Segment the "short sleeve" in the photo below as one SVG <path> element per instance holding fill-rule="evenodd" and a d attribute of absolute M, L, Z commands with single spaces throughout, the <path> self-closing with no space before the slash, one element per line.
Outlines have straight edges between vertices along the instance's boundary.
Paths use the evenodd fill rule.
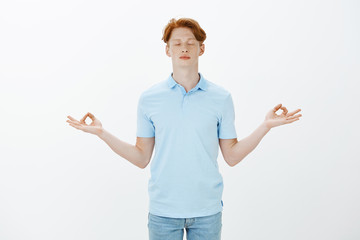
<path fill-rule="evenodd" d="M 224 103 L 221 108 L 221 114 L 218 126 L 218 138 L 224 139 L 228 139 L 237 138 L 237 135 L 235 127 L 235 117 L 234 106 L 231 94 L 229 94 L 226 98 Z"/>
<path fill-rule="evenodd" d="M 137 109 L 137 134 L 136 132 L 137 137 L 154 137 L 155 135 L 155 128 L 152 121 L 151 121 L 145 113 L 144 111 L 143 100 L 142 95 L 139 99 Z"/>

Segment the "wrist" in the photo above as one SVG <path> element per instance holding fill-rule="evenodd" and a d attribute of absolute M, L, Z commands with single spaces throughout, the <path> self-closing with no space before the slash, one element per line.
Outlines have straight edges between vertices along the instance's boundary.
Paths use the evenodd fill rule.
<path fill-rule="evenodd" d="M 268 131 L 272 128 L 271 127 L 268 121 L 266 120 L 261 124 L 262 126 L 262 127 Z"/>
<path fill-rule="evenodd" d="M 103 139 L 104 136 L 106 131 L 105 130 L 105 129 L 101 127 L 100 129 L 99 127 L 97 134 L 96 134 L 99 138 Z"/>

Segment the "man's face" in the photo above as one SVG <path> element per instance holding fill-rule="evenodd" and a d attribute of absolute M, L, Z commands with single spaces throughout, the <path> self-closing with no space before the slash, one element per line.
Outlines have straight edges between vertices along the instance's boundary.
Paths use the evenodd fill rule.
<path fill-rule="evenodd" d="M 174 28 L 172 32 L 170 38 L 166 47 L 166 55 L 172 58 L 173 65 L 182 66 L 198 64 L 198 57 L 204 53 L 205 47 L 204 43 L 200 46 L 199 40 L 198 42 L 190 29 L 183 27 L 178 28 Z M 190 58 L 182 58 L 182 56 L 186 56 Z"/>

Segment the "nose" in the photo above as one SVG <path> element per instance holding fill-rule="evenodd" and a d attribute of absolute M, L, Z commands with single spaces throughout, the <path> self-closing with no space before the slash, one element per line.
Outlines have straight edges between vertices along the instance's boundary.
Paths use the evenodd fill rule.
<path fill-rule="evenodd" d="M 185 48 L 181 51 L 183 52 L 187 52 L 189 51 Z"/>

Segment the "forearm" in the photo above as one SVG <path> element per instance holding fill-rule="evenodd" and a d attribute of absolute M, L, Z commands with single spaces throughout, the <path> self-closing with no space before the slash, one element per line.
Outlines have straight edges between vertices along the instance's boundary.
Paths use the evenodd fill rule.
<path fill-rule="evenodd" d="M 231 166 L 235 166 L 237 164 L 243 159 L 252 151 L 254 150 L 264 136 L 269 132 L 271 128 L 267 127 L 265 122 L 263 122 L 252 134 L 245 138 L 239 141 L 235 144 L 232 146 L 230 155 Z"/>
<path fill-rule="evenodd" d="M 104 129 L 102 129 L 101 133 L 97 136 L 101 139 L 116 153 L 130 162 L 140 168 L 144 168 L 145 164 L 145 158 L 140 148 L 139 149 L 136 145 L 132 145 L 121 140 L 116 137 Z"/>

